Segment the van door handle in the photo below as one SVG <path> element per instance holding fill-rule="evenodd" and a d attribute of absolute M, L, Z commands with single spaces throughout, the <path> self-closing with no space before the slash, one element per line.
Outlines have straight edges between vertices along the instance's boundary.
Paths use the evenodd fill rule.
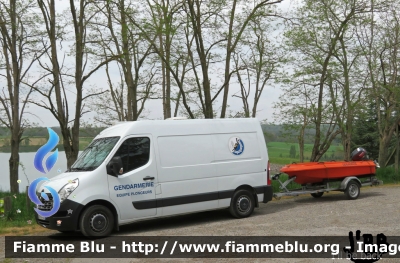
<path fill-rule="evenodd" d="M 142 179 L 146 181 L 148 180 L 152 180 L 156 179 L 153 177 L 147 176 Z"/>

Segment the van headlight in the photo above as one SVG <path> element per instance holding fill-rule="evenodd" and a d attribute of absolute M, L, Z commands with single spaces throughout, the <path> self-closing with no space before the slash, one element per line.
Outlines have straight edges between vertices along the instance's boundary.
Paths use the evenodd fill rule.
<path fill-rule="evenodd" d="M 77 188 L 79 184 L 79 180 L 77 179 L 75 179 L 73 180 L 62 187 L 58 193 L 60 198 L 60 202 L 62 203 L 65 199 L 67 199 L 70 194 Z"/>

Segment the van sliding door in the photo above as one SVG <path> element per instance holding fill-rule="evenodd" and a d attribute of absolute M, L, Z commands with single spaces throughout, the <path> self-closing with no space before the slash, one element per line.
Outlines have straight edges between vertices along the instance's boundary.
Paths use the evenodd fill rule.
<path fill-rule="evenodd" d="M 212 162 L 214 156 L 213 147 L 213 143 L 211 135 L 200 135 L 167 136 L 157 137 L 157 146 L 159 154 L 157 160 L 159 163 L 158 169 L 159 177 L 159 182 L 161 186 L 161 194 L 157 196 L 157 204 L 162 210 L 162 215 L 170 215 L 210 209 L 218 208 L 218 182 L 215 176 L 215 167 Z"/>

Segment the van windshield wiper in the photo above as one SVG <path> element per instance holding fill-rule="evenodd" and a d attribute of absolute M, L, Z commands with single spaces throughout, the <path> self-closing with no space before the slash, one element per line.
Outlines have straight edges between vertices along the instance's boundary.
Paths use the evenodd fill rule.
<path fill-rule="evenodd" d="M 70 172 L 77 171 L 89 171 L 93 170 L 93 167 L 72 167 L 74 168 L 70 168 L 69 172 L 70 170 Z"/>

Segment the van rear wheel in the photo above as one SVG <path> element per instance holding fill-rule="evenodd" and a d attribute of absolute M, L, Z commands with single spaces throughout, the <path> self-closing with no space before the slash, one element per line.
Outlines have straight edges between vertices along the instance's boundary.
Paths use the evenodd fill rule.
<path fill-rule="evenodd" d="M 242 189 L 235 192 L 231 200 L 231 204 L 229 210 L 232 216 L 236 217 L 237 218 L 244 218 L 250 216 L 254 210 L 255 204 L 254 196 L 253 195 L 250 191 Z"/>
<path fill-rule="evenodd" d="M 84 210 L 81 216 L 80 221 L 80 229 L 83 235 L 90 237 L 97 237 L 106 236 L 110 235 L 113 229 L 114 223 L 114 217 L 111 211 L 106 207 L 102 205 L 93 205 Z"/>

